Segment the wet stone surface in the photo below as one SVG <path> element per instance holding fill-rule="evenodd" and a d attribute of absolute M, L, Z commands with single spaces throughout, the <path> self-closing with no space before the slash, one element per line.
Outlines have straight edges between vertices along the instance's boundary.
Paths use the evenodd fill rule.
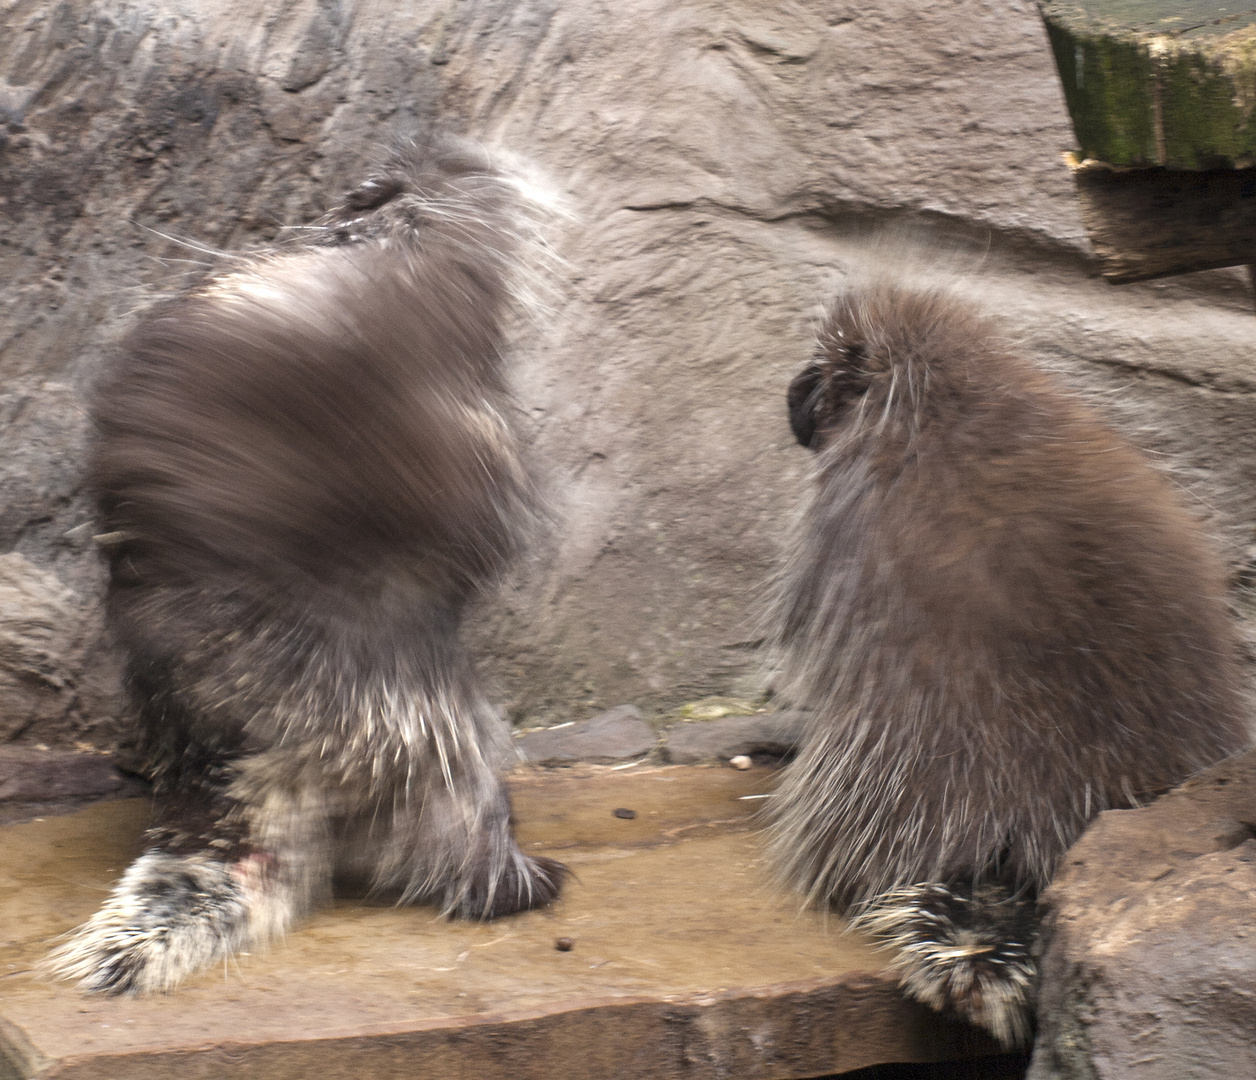
<path fill-rule="evenodd" d="M 301 924 L 263 955 L 248 955 L 192 979 L 172 994 L 136 1000 L 85 998 L 71 987 L 42 981 L 35 968 L 52 939 L 89 915 L 131 857 L 149 811 L 146 800 L 107 801 L 78 813 L 0 829 L 0 1076 L 197 1078 L 439 1080 L 460 1076 L 509 1076 L 529 1080 L 685 1077 L 781 1078 L 819 1076 L 888 1061 L 946 1060 L 995 1052 L 980 1034 L 904 1000 L 884 970 L 887 957 L 828 915 L 803 911 L 771 885 L 755 831 L 755 810 L 776 781 L 771 769 L 575 766 L 560 770 L 516 769 L 509 784 L 524 850 L 561 859 L 574 870 L 564 898 L 553 908 L 484 924 L 441 920 L 430 907 L 393 908 L 345 898 Z M 617 807 L 636 810 L 631 820 L 613 815 Z"/>

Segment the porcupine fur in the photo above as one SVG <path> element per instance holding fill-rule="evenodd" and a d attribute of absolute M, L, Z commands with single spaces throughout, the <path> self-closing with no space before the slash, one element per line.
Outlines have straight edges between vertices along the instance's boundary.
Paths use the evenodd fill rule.
<path fill-rule="evenodd" d="M 398 152 L 294 244 L 242 258 L 192 291 L 144 315 L 95 389 L 97 439 L 90 473 L 110 557 L 109 622 L 127 657 L 126 678 L 155 778 L 158 812 L 138 857 L 103 908 L 51 956 L 52 970 L 91 991 L 134 993 L 163 990 L 242 947 L 275 937 L 329 894 L 334 873 L 348 872 L 405 901 L 432 901 L 448 914 L 487 919 L 550 902 L 560 890 L 566 868 L 522 853 L 511 834 L 509 802 L 498 773 L 510 750 L 509 733 L 484 696 L 458 633 L 465 606 L 515 555 L 537 519 L 539 504 L 522 449 L 505 369 L 511 332 L 546 249 L 540 231 L 547 208 L 515 174 L 468 140 L 438 134 Z"/>
<path fill-rule="evenodd" d="M 1037 898 L 1067 849 L 1100 810 L 1137 805 L 1246 744 L 1246 700 L 1220 560 L 1165 478 L 1056 379 L 1009 348 L 992 322 L 942 284 L 897 284 L 885 273 L 838 296 L 824 318 L 814 359 L 792 382 L 787 400 L 797 441 L 815 451 L 810 498 L 785 555 L 773 610 L 789 696 L 814 708 L 805 740 L 769 808 L 771 846 L 784 879 L 811 900 L 844 909 L 859 926 L 899 950 L 895 964 L 906 993 L 936 1008 L 953 1008 L 1011 1047 L 1031 1035 Z"/>

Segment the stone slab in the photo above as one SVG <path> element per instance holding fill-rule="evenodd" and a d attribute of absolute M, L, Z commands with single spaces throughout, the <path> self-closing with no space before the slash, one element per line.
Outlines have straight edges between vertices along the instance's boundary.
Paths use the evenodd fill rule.
<path fill-rule="evenodd" d="M 731 716 L 708 721 L 693 721 L 675 724 L 666 730 L 665 758 L 675 764 L 693 764 L 706 761 L 727 760 L 738 755 L 764 754 L 779 758 L 791 754 L 800 743 L 807 714 L 799 711 L 784 711 L 750 716 Z"/>
<path fill-rule="evenodd" d="M 148 785 L 118 769 L 112 756 L 103 754 L 49 750 L 12 746 L 0 746 L 0 824 L 77 809 L 88 803 L 108 798 L 117 799 L 145 794 Z"/>
<path fill-rule="evenodd" d="M 516 747 L 523 761 L 538 764 L 569 764 L 579 761 L 598 763 L 621 762 L 642 756 L 653 750 L 658 741 L 655 732 L 645 721 L 639 709 L 632 705 L 621 705 L 586 720 L 522 733 L 516 739 Z"/>
<path fill-rule="evenodd" d="M 1256 752 L 1211 768 L 1147 808 L 1104 812 L 1070 851 L 1055 882 L 1045 895 L 1047 938 L 1042 963 L 1038 1035 L 1028 1080 L 1194 1080 L 1256 1077 L 1256 950 L 1253 946 L 1252 914 L 1256 907 Z"/>
<path fill-rule="evenodd" d="M 0 799 L 21 802 L 53 801 L 76 797 L 98 797 L 115 793 L 125 786 L 126 779 L 117 771 L 110 756 L 4 746 L 0 746 Z"/>
<path fill-rule="evenodd" d="M 626 770 L 581 766 L 559 771 L 521 769 L 510 783 L 524 848 L 561 858 L 575 871 L 564 901 L 552 909 L 486 924 L 442 921 L 429 908 L 389 908 L 346 899 L 302 924 L 264 955 L 247 956 L 192 980 L 172 994 L 137 1000 L 85 998 L 69 987 L 43 982 L 32 969 L 54 938 L 88 915 L 131 855 L 148 810 L 141 800 L 101 803 L 77 814 L 0 829 L 0 1077 L 195 1078 L 446 1080 L 499 1076 L 530 1080 L 807 1077 L 889 1061 L 929 1061 L 994 1053 L 998 1049 L 972 1030 L 905 1001 L 883 971 L 885 956 L 831 917 L 803 911 L 770 885 L 753 827 L 756 801 L 774 782 L 769 769 L 636 767 Z M 554 948 L 559 936 L 575 940 L 567 953 Z M 633 820 L 613 815 L 618 807 L 636 810 Z"/>

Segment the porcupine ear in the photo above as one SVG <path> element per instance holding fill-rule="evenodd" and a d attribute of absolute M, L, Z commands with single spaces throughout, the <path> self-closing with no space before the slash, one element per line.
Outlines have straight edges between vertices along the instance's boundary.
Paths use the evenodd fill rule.
<path fill-rule="evenodd" d="M 799 444 L 809 449 L 816 450 L 817 419 L 816 414 L 821 402 L 823 390 L 823 379 L 822 370 L 818 363 L 813 361 L 791 381 L 787 394 L 789 420 L 792 431 Z"/>
<path fill-rule="evenodd" d="M 823 449 L 822 432 L 840 418 L 846 407 L 868 390 L 874 375 L 868 366 L 865 348 L 861 345 L 821 340 L 822 351 L 791 381 L 787 395 L 790 426 L 799 444 L 814 451 Z"/>
<path fill-rule="evenodd" d="M 345 194 L 343 204 L 349 210 L 363 212 L 376 209 L 390 201 L 405 190 L 401 181 L 397 177 L 381 176 L 373 176 Z"/>

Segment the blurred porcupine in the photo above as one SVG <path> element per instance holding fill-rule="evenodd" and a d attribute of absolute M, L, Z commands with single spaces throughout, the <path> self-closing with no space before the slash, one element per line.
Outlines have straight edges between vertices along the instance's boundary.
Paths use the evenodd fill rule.
<path fill-rule="evenodd" d="M 138 857 L 103 908 L 49 958 L 54 971 L 91 991 L 134 993 L 162 990 L 241 947 L 273 937 L 330 893 L 333 874 L 348 872 L 406 901 L 431 900 L 449 914 L 486 919 L 547 903 L 558 895 L 566 868 L 522 853 L 511 834 L 509 802 L 498 773 L 510 750 L 510 734 L 481 691 L 458 634 L 465 606 L 514 556 L 539 514 L 504 370 L 511 330 L 548 250 L 540 233 L 547 207 L 517 175 L 471 142 L 439 134 L 399 152 L 293 245 L 242 258 L 188 294 L 162 304 L 143 318 L 95 389 L 97 437 L 91 474 L 110 557 L 108 618 L 128 658 L 126 675 L 155 777 L 159 813 Z"/>
<path fill-rule="evenodd" d="M 1033 1024 L 1035 899 L 1088 821 L 1105 808 L 1134 806 L 1245 745 L 1246 698 L 1220 561 L 1165 479 L 1048 373 L 1014 353 L 987 318 L 942 286 L 896 284 L 881 276 L 840 296 L 826 312 L 815 357 L 788 388 L 789 421 L 799 442 L 815 452 L 811 495 L 781 567 L 774 609 L 789 695 L 814 709 L 805 739 L 769 808 L 769 840 L 784 879 L 814 902 L 833 904 L 898 952 L 895 963 L 905 992 L 936 1008 L 953 1008 L 1010 1046 L 1025 1042 Z"/>

